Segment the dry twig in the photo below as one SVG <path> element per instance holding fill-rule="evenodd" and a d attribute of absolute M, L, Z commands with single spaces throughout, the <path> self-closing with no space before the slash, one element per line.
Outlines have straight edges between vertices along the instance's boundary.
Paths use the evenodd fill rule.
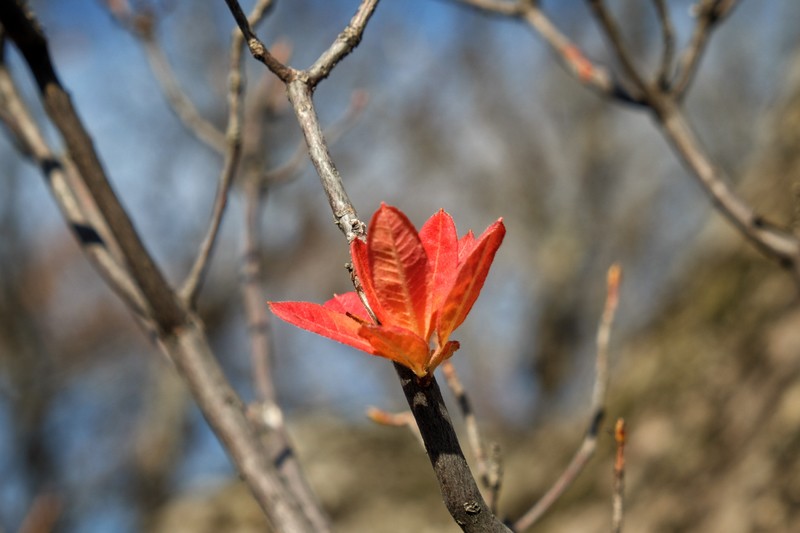
<path fill-rule="evenodd" d="M 673 147 L 676 153 L 710 197 L 714 206 L 740 233 L 763 253 L 791 271 L 795 279 L 800 283 L 800 239 L 789 230 L 769 223 L 732 189 L 729 178 L 713 161 L 698 139 L 680 107 L 680 102 L 693 75 L 712 28 L 738 5 L 736 0 L 703 0 L 698 9 L 698 20 L 693 38 L 679 60 L 677 77 L 670 93 L 647 83 L 638 71 L 615 23 L 601 0 L 587 0 L 602 28 L 627 76 L 635 83 L 636 91 L 632 93 L 622 88 L 621 84 L 608 81 L 614 79 L 608 70 L 590 61 L 575 46 L 564 46 L 568 41 L 538 7 L 537 2 L 521 1 L 512 4 L 495 0 L 460 0 L 460 3 L 498 14 L 524 19 L 560 57 L 570 73 L 579 81 L 605 96 L 621 103 L 634 104 L 647 108 L 654 113 L 661 132 Z"/>
<path fill-rule="evenodd" d="M 458 376 L 452 361 L 447 360 L 441 366 L 442 370 L 449 388 L 455 396 L 465 422 L 469 445 L 475 457 L 478 475 L 484 487 L 488 492 L 486 501 L 493 513 L 497 513 L 497 504 L 502 481 L 502 467 L 500 455 L 496 445 L 492 445 L 493 453 L 487 453 L 486 447 L 480 433 L 478 422 L 467 393 Z"/>
<path fill-rule="evenodd" d="M 625 464 L 624 449 L 626 441 L 626 431 L 624 419 L 620 418 L 616 421 L 615 430 L 615 439 L 617 446 L 616 456 L 614 466 L 614 483 L 612 513 L 612 533 L 621 533 L 622 529 L 624 509 L 624 474 Z"/>
<path fill-rule="evenodd" d="M 514 524 L 514 531 L 524 531 L 532 527 L 571 485 L 592 457 L 596 449 L 598 436 L 605 410 L 605 401 L 608 384 L 608 349 L 613 322 L 619 298 L 619 286 L 621 279 L 621 268 L 617 263 L 609 267 L 607 282 L 607 294 L 603 311 L 597 333 L 596 371 L 592 397 L 589 426 L 581 444 L 566 468 L 545 494 L 522 516 Z"/>
<path fill-rule="evenodd" d="M 405 411 L 397 413 L 391 413 L 376 407 L 370 407 L 367 411 L 367 417 L 375 423 L 381 425 L 396 427 L 405 427 L 412 433 L 422 447 L 424 448 L 424 441 L 415 420 L 413 414 L 409 411 Z"/>
<path fill-rule="evenodd" d="M 737 0 L 700 0 L 694 9 L 697 20 L 690 42 L 682 53 L 678 63 L 677 76 L 671 88 L 671 93 L 676 100 L 680 101 L 685 95 L 697 71 L 698 66 L 713 30 L 727 17 L 737 4 Z"/>
<path fill-rule="evenodd" d="M 653 0 L 661 28 L 663 45 L 661 63 L 656 78 L 656 82 L 660 90 L 667 90 L 671 80 L 672 66 L 674 54 L 674 30 L 668 8 L 664 0 Z"/>
<path fill-rule="evenodd" d="M 34 76 L 46 111 L 61 135 L 75 166 L 75 171 L 97 207 L 98 213 L 108 228 L 109 237 L 120 251 L 122 266 L 141 295 L 145 306 L 141 318 L 154 334 L 154 339 L 175 364 L 212 428 L 220 439 L 274 528 L 288 532 L 306 532 L 317 531 L 302 512 L 295 496 L 286 490 L 285 484 L 267 457 L 263 446 L 245 415 L 243 404 L 225 378 L 213 355 L 199 319 L 185 307 L 167 283 L 145 248 L 109 183 L 92 141 L 71 102 L 69 95 L 60 84 L 50 57 L 47 41 L 32 13 L 19 2 L 2 2 L 0 6 L 0 22 L 20 51 Z"/>

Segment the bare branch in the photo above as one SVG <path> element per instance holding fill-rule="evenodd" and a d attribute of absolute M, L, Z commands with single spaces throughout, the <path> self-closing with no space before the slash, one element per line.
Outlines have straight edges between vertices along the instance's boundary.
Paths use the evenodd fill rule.
<path fill-rule="evenodd" d="M 244 246 L 240 282 L 242 295 L 249 332 L 254 381 L 260 402 L 250 408 L 250 419 L 263 433 L 263 438 L 275 449 L 276 465 L 287 486 L 297 498 L 302 511 L 313 525 L 315 531 L 322 533 L 330 530 L 329 522 L 306 480 L 285 427 L 283 413 L 277 401 L 272 374 L 269 315 L 264 304 L 263 290 L 260 279 L 261 271 L 259 256 L 260 246 L 260 215 L 266 189 L 260 186 L 257 180 L 252 177 L 244 182 L 245 205 Z"/>
<path fill-rule="evenodd" d="M 185 314 L 162 274 L 145 248 L 111 186 L 89 136 L 72 104 L 70 97 L 61 85 L 53 66 L 44 34 L 32 17 L 18 2 L 2 2 L 0 6 L 0 21 L 19 49 L 35 78 L 47 113 L 61 134 L 80 177 L 84 182 L 114 238 L 118 243 L 131 276 L 150 305 L 155 322 L 162 331 L 171 331 L 181 323 Z"/>
<path fill-rule="evenodd" d="M 292 80 L 296 74 L 295 70 L 285 65 L 270 53 L 268 49 L 253 31 L 251 25 L 243 11 L 237 0 L 225 0 L 247 43 L 249 49 L 254 58 L 262 63 L 281 80 L 286 83 Z"/>
<path fill-rule="evenodd" d="M 494 514 L 495 513 L 502 479 L 501 474 L 501 465 L 498 461 L 500 453 L 491 455 L 487 453 L 478 425 L 477 419 L 468 396 L 456 372 L 454 365 L 448 360 L 442 364 L 441 368 L 449 387 L 456 398 L 465 422 L 469 444 L 475 457 L 478 475 L 483 485 L 488 490 L 487 503 Z"/>
<path fill-rule="evenodd" d="M 617 263 L 609 267 L 607 283 L 607 294 L 603 311 L 597 333 L 597 348 L 595 381 L 593 389 L 589 425 L 581 445 L 566 468 L 550 488 L 535 505 L 514 523 L 514 531 L 524 531 L 532 527 L 572 484 L 591 458 L 596 450 L 598 435 L 604 415 L 606 394 L 608 385 L 608 349 L 611 330 L 619 298 L 619 286 L 621 278 L 621 269 Z"/>
<path fill-rule="evenodd" d="M 468 7 L 489 13 L 508 16 L 520 16 L 526 9 L 528 4 L 534 4 L 535 2 L 515 0 L 453 0 Z"/>
<path fill-rule="evenodd" d="M 332 160 L 312 100 L 312 87 L 299 80 L 295 80 L 287 84 L 288 94 L 297 118 L 304 135 L 311 159 L 317 171 L 331 207 L 336 223 L 344 234 L 349 242 L 365 235 L 366 225 L 358 219 L 356 211 L 349 198 L 344 188 L 341 177 Z"/>
<path fill-rule="evenodd" d="M 624 509 L 624 475 L 625 463 L 624 448 L 626 441 L 626 431 L 624 419 L 620 418 L 616 421 L 615 430 L 615 439 L 617 446 L 616 456 L 614 466 L 614 483 L 612 513 L 612 533 L 621 533 L 622 529 Z"/>
<path fill-rule="evenodd" d="M 71 230 L 87 255 L 90 262 L 111 288 L 128 306 L 136 314 L 142 316 L 146 314 L 147 305 L 142 295 L 126 270 L 112 254 L 114 242 L 101 218 L 90 214 L 97 209 L 92 205 L 88 205 L 74 189 L 69 175 L 72 167 L 68 161 L 55 155 L 45 140 L 44 136 L 23 101 L 4 63 L 0 67 L 0 115 L 15 137 L 15 142 L 27 156 L 31 158 L 42 170 L 47 178 L 46 182 Z"/>
<path fill-rule="evenodd" d="M 682 81 L 696 66 L 697 56 L 701 53 L 709 30 L 716 22 L 730 13 L 737 4 L 737 0 L 703 0 L 693 42 L 681 57 L 676 84 L 671 92 L 663 93 L 646 84 L 634 66 L 617 28 L 601 0 L 588 0 L 602 26 L 626 72 L 635 81 L 642 94 L 629 99 L 630 93 L 619 93 L 600 82 L 591 82 L 587 85 L 606 96 L 622 102 L 638 104 L 654 111 L 662 132 L 694 176 L 710 196 L 714 205 L 741 233 L 767 256 L 777 260 L 784 267 L 791 270 L 796 280 L 800 283 L 800 238 L 788 231 L 768 222 L 732 190 L 724 173 L 713 164 L 710 157 L 700 144 L 677 104 L 685 89 L 686 81 Z M 535 2 L 527 2 L 520 7 L 529 23 L 561 57 L 570 70 L 582 83 L 587 84 L 588 75 L 581 77 L 580 72 L 591 73 L 598 68 L 587 61 L 577 48 L 565 48 L 560 33 L 538 9 Z M 492 9 L 506 2 L 471 0 L 459 0 L 471 6 Z M 509 16 L 519 16 L 515 9 Z"/>
<path fill-rule="evenodd" d="M 663 91 L 668 89 L 671 78 L 674 53 L 674 30 L 669 11 L 664 0 L 653 0 L 654 5 L 660 23 L 662 34 L 663 46 L 661 62 L 656 78 L 656 82 L 659 88 Z"/>
<path fill-rule="evenodd" d="M 620 83 L 609 69 L 589 60 L 576 44 L 560 31 L 538 6 L 538 2 L 526 1 L 508 2 L 500 0 L 453 0 L 461 4 L 493 14 L 510 16 L 524 21 L 543 39 L 567 71 L 571 74 L 582 84 L 604 96 L 616 99 L 621 102 L 633 105 L 644 105 L 641 95 L 633 94 Z"/>
<path fill-rule="evenodd" d="M 395 365 L 403 389 L 422 436 L 448 510 L 462 529 L 467 532 L 506 532 L 510 531 L 491 512 L 482 497 L 463 455 L 436 382 L 433 378 L 422 384 L 411 371 L 399 365 Z M 309 149 L 309 154 L 323 185 L 336 222 L 349 242 L 365 235 L 365 224 L 358 219 L 355 210 L 343 186 L 342 180 L 331 158 L 312 100 L 313 86 L 326 76 L 336 63 L 351 50 L 360 38 L 351 34 L 338 39 L 308 72 L 283 71 L 283 77 L 274 66 L 270 68 L 286 83 L 289 97 Z M 360 36 L 376 4 L 375 0 L 365 0 L 348 27 Z M 249 43 L 258 42 L 252 34 L 235 0 L 226 0 L 232 12 Z M 355 287 L 358 291 L 358 281 L 354 276 Z M 263 58 L 265 52 L 256 50 Z"/>
<path fill-rule="evenodd" d="M 367 24 L 377 6 L 378 0 L 362 0 L 356 13 L 347 26 L 337 37 L 334 42 L 315 62 L 305 73 L 307 77 L 307 82 L 312 88 L 329 75 L 332 69 L 360 43 Z"/>
<path fill-rule="evenodd" d="M 496 518 L 482 497 L 463 454 L 436 380 L 432 376 L 423 383 L 408 369 L 395 363 L 395 367 L 408 403 L 424 441 L 426 450 L 439 484 L 445 504 L 452 517 L 465 533 L 505 532 L 512 531 Z"/>
<path fill-rule="evenodd" d="M 365 107 L 369 97 L 364 90 L 356 90 L 352 95 L 350 105 L 342 118 L 327 128 L 324 134 L 327 143 L 332 145 L 345 133 L 352 127 L 358 117 Z M 260 177 L 260 181 L 271 184 L 286 182 L 296 176 L 303 164 L 307 162 L 308 149 L 304 139 L 299 144 L 288 161 L 275 168 L 268 170 Z"/>
<path fill-rule="evenodd" d="M 649 100 L 652 90 L 638 70 L 634 63 L 627 46 L 625 45 L 620 31 L 616 23 L 607 9 L 603 0 L 587 0 L 594 14 L 603 29 L 606 36 L 609 40 L 617 58 L 626 74 L 645 98 Z"/>
<path fill-rule="evenodd" d="M 143 37 L 142 41 L 148 61 L 155 77 L 171 108 L 187 129 L 202 142 L 218 153 L 225 153 L 227 145 L 225 135 L 213 124 L 203 117 L 192 102 L 181 88 L 169 63 L 161 47 L 153 34 Z"/>
<path fill-rule="evenodd" d="M 22 7 L 21 2 L 0 3 L 0 22 L 4 28 L 14 28 L 10 35 L 22 53 L 35 76 L 47 111 L 61 133 L 70 152 L 75 159 L 76 170 L 84 182 L 99 210 L 99 215 L 109 226 L 112 239 L 117 242 L 131 272 L 133 283 L 141 290 L 143 299 L 147 304 L 145 320 L 154 327 L 154 339 L 175 364 L 212 428 L 223 444 L 264 511 L 273 529 L 295 533 L 320 531 L 302 511 L 295 495 L 289 491 L 269 458 L 261 441 L 245 414 L 244 406 L 224 376 L 210 349 L 199 319 L 185 308 L 164 280 L 144 248 L 129 219 L 112 191 L 92 145 L 92 141 L 83 127 L 65 91 L 59 83 L 49 56 L 45 39 L 31 13 Z"/>
<path fill-rule="evenodd" d="M 262 508 L 273 528 L 283 532 L 305 532 L 310 533 L 318 531 L 304 514 L 293 493 L 289 492 L 278 474 L 245 413 L 245 407 L 226 379 L 212 353 L 198 318 L 189 314 L 185 322 L 176 335 L 160 338 L 160 346 L 175 363 L 209 424 L 213 428 Z"/>
<path fill-rule="evenodd" d="M 405 411 L 398 413 L 391 413 L 376 407 L 370 407 L 367 411 L 367 417 L 375 423 L 381 425 L 396 427 L 405 427 L 412 433 L 422 447 L 424 448 L 425 444 L 414 417 L 410 411 Z"/>
<path fill-rule="evenodd" d="M 679 59 L 677 75 L 672 89 L 672 93 L 675 99 L 680 100 L 684 97 L 695 75 L 700 61 L 712 32 L 730 13 L 737 5 L 737 0 L 699 0 L 698 4 L 694 7 L 697 21 L 690 41 Z"/>
<path fill-rule="evenodd" d="M 800 239 L 789 231 L 775 226 L 756 213 L 728 184 L 729 180 L 719 168 L 714 165 L 680 110 L 675 103 L 668 99 L 663 98 L 658 101 L 656 111 L 660 120 L 661 128 L 668 140 L 684 163 L 700 183 L 711 199 L 713 204 L 738 230 L 745 237 L 766 255 L 775 259 L 785 267 L 792 269 L 796 278 L 800 281 Z"/>
<path fill-rule="evenodd" d="M 242 71 L 242 37 L 240 32 L 234 31 L 231 38 L 228 83 L 228 114 L 226 135 L 228 143 L 222 170 L 218 182 L 218 186 L 208 230 L 203 240 L 197 257 L 180 291 L 181 296 L 191 309 L 195 306 L 198 293 L 207 270 L 211 254 L 219 229 L 228 199 L 230 188 L 238 168 L 242 152 L 241 127 L 241 102 L 244 86 Z"/>

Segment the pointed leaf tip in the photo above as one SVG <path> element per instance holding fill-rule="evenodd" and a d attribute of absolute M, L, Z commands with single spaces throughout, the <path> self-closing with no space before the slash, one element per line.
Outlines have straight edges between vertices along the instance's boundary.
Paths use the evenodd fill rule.
<path fill-rule="evenodd" d="M 403 212 L 394 207 L 383 204 L 371 220 L 368 236 L 367 251 L 376 298 L 380 301 L 385 316 L 382 322 L 388 325 L 395 325 L 412 331 L 423 336 L 425 328 L 425 312 L 428 292 L 426 284 L 427 274 L 427 257 L 416 229 Z"/>
<path fill-rule="evenodd" d="M 419 235 L 428 260 L 427 266 L 428 270 L 427 282 L 429 294 L 425 317 L 426 321 L 425 338 L 429 337 L 433 328 L 435 319 L 434 314 L 441 306 L 448 294 L 456 276 L 458 265 L 458 239 L 455 224 L 451 216 L 441 209 L 421 227 Z"/>
<path fill-rule="evenodd" d="M 478 297 L 485 281 L 497 250 L 502 243 L 505 233 L 505 227 L 501 219 L 488 227 L 469 249 L 461 260 L 454 284 L 439 314 L 437 328 L 438 338 L 441 345 L 446 341 L 450 335 L 465 319 Z"/>
<path fill-rule="evenodd" d="M 347 315 L 315 303 L 305 302 L 269 302 L 269 307 L 276 316 L 293 325 L 369 353 L 374 353 L 372 346 L 359 335 L 360 323 Z"/>

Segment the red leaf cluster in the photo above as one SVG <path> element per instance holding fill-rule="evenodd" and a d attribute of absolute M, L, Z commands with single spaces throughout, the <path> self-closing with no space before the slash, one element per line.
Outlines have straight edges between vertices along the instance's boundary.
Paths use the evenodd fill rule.
<path fill-rule="evenodd" d="M 271 310 L 281 319 L 302 328 L 354 347 L 365 352 L 390 359 L 407 367 L 420 377 L 428 375 L 459 348 L 459 342 L 449 340 L 451 333 L 463 322 L 477 299 L 497 250 L 506 234 L 501 218 L 490 226 L 476 239 L 471 230 L 459 240 L 453 220 L 443 209 L 434 214 L 418 232 L 401 210 L 383 203 L 370 221 L 367 241 L 356 240 L 351 245 L 351 256 L 367 302 L 377 322 L 373 321 L 358 295 L 354 292 L 335 296 L 323 305 L 306 302 L 270 302 Z"/>

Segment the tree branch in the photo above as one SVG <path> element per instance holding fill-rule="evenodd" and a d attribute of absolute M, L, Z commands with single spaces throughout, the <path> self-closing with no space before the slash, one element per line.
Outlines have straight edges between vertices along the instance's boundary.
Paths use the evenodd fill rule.
<path fill-rule="evenodd" d="M 449 388 L 455 396 L 465 422 L 469 445 L 472 450 L 477 466 L 478 475 L 484 487 L 488 491 L 487 502 L 492 513 L 496 513 L 502 479 L 502 467 L 498 453 L 489 455 L 483 441 L 475 414 L 468 396 L 457 374 L 452 361 L 448 360 L 442 364 L 442 370 Z"/>
<path fill-rule="evenodd" d="M 0 114 L 15 138 L 15 142 L 22 152 L 38 165 L 47 178 L 46 182 L 68 225 L 90 262 L 110 287 L 128 306 L 136 315 L 144 316 L 148 305 L 127 271 L 112 254 L 114 242 L 101 218 L 90 214 L 96 207 L 87 205 L 71 185 L 70 172 L 72 168 L 69 162 L 55 154 L 48 145 L 44 136 L 23 101 L 1 57 L 0 60 Z"/>
<path fill-rule="evenodd" d="M 110 238 L 116 241 L 130 271 L 133 284 L 140 290 L 146 306 L 142 318 L 155 334 L 154 339 L 177 367 L 206 418 L 264 511 L 273 529 L 289 533 L 308 533 L 319 531 L 303 513 L 295 495 L 289 491 L 269 458 L 263 445 L 246 416 L 243 404 L 227 381 L 212 353 L 198 318 L 184 307 L 158 271 L 109 185 L 90 138 L 81 123 L 66 92 L 59 83 L 48 53 L 46 41 L 31 13 L 25 9 L 20 1 L 0 3 L 0 22 L 4 28 L 13 28 L 10 34 L 34 74 L 47 111 L 61 133 L 70 152 L 75 159 L 75 170 L 84 182 L 99 210 L 99 215 L 110 228 Z"/>
<path fill-rule="evenodd" d="M 168 102 L 170 107 L 186 128 L 198 139 L 217 153 L 225 153 L 229 144 L 224 133 L 213 124 L 203 117 L 192 102 L 181 88 L 163 50 L 157 41 L 153 32 L 141 36 L 142 43 L 153 74 Z"/>
<path fill-rule="evenodd" d="M 627 47 L 624 43 L 620 30 L 607 9 L 603 0 L 587 0 L 590 7 L 599 22 L 611 44 L 622 67 L 624 72 L 644 97 L 649 101 L 653 91 L 635 65 Z"/>
<path fill-rule="evenodd" d="M 671 93 L 676 100 L 682 100 L 695 76 L 698 67 L 712 32 L 729 14 L 737 4 L 737 0 L 700 0 L 699 4 L 695 6 L 697 19 L 691 40 L 681 55 L 678 64 L 677 75 L 671 89 Z"/>
<path fill-rule="evenodd" d="M 621 533 L 622 529 L 624 510 L 624 479 L 625 461 L 624 450 L 626 439 L 626 431 L 624 419 L 620 418 L 616 421 L 615 430 L 615 439 L 617 447 L 614 468 L 614 483 L 612 503 L 612 533 Z"/>
<path fill-rule="evenodd" d="M 295 70 L 285 65 L 270 53 L 267 47 L 258 38 L 253 31 L 251 25 L 237 0 L 225 0 L 247 43 L 249 49 L 254 58 L 261 62 L 283 82 L 288 83 L 296 74 Z"/>
<path fill-rule="evenodd" d="M 188 313 L 187 319 L 176 335 L 161 338 L 158 343 L 174 363 L 186 381 L 193 396 L 204 416 L 236 465 L 243 479 L 247 483 L 274 529 L 283 532 L 305 532 L 310 533 L 318 531 L 304 514 L 294 494 L 289 492 L 277 472 L 258 436 L 245 414 L 245 407 L 226 379 L 212 353 L 198 318 Z"/>
<path fill-rule="evenodd" d="M 664 91 L 668 89 L 671 78 L 674 53 L 674 30 L 671 20 L 669 10 L 664 0 L 653 0 L 653 2 L 661 28 L 663 45 L 661 61 L 658 72 L 656 76 L 656 82 L 660 90 Z"/>
<path fill-rule="evenodd" d="M 362 0 L 361 4 L 347 26 L 337 37 L 334 42 L 304 73 L 307 78 L 307 84 L 313 89 L 317 84 L 328 76 L 334 67 L 360 43 L 365 28 L 377 5 L 378 0 Z"/>
<path fill-rule="evenodd" d="M 462 453 L 437 384 L 434 378 L 422 385 L 411 371 L 399 365 L 395 365 L 403 389 L 422 436 L 448 510 L 462 529 L 467 532 L 506 532 L 510 531 L 491 512 L 482 497 Z M 345 31 L 308 71 L 295 71 L 283 65 L 279 68 L 264 61 L 265 54 L 257 46 L 253 55 L 266 64 L 286 85 L 289 98 L 308 145 L 309 154 L 323 185 L 336 222 L 349 242 L 365 235 L 366 227 L 360 220 L 344 188 L 341 177 L 332 160 L 312 100 L 313 87 L 357 44 L 368 20 L 377 4 L 377 0 L 364 0 Z M 260 43 L 247 25 L 236 0 L 225 0 L 249 43 Z"/>
<path fill-rule="evenodd" d="M 619 32 L 601 0 L 587 0 L 592 8 L 626 72 L 636 83 L 637 87 L 642 93 L 629 98 L 630 93 L 618 93 L 599 83 L 592 82 L 587 85 L 607 97 L 621 102 L 638 104 L 654 112 L 662 133 L 674 148 L 677 154 L 710 197 L 714 206 L 727 218 L 742 235 L 766 255 L 791 271 L 795 279 L 800 283 L 800 238 L 789 231 L 768 222 L 733 191 L 725 174 L 712 163 L 711 158 L 702 147 L 679 107 L 679 100 L 688 81 L 681 81 L 692 73 L 713 24 L 730 13 L 737 4 L 736 0 L 704 0 L 693 41 L 681 59 L 676 83 L 672 92 L 662 92 L 647 84 L 638 72 L 623 43 Z M 459 0 L 463 3 L 516 17 L 525 12 L 528 22 L 562 58 L 572 74 L 584 84 L 590 79 L 588 75 L 581 76 L 579 72 L 590 73 L 597 69 L 575 48 L 571 48 L 572 59 L 566 56 L 561 34 L 538 9 L 535 2 L 525 2 L 516 11 L 497 6 L 506 3 L 489 0 Z"/>
<path fill-rule="evenodd" d="M 201 243 L 200 250 L 190 271 L 180 291 L 181 296 L 191 309 L 195 307 L 198 293 L 208 268 L 210 257 L 221 223 L 229 195 L 230 189 L 239 166 L 242 153 L 241 124 L 241 103 L 244 86 L 242 71 L 242 33 L 233 30 L 231 37 L 228 82 L 228 113 L 226 135 L 228 144 L 215 198 L 211 217 L 206 235 Z"/>
<path fill-rule="evenodd" d="M 615 99 L 621 102 L 637 106 L 644 105 L 641 95 L 635 94 L 625 88 L 609 69 L 588 59 L 578 46 L 562 33 L 546 14 L 540 8 L 537 1 L 522 1 L 508 2 L 500 0 L 453 0 L 463 5 L 492 14 L 508 16 L 523 21 L 541 37 L 567 71 L 579 82 L 603 96 Z"/>
<path fill-rule="evenodd" d="M 567 467 L 544 495 L 525 513 L 514 524 L 514 531 L 525 531 L 534 525 L 552 506 L 572 484 L 594 454 L 597 444 L 598 435 L 604 416 L 606 396 L 608 384 L 608 349 L 611 330 L 618 303 L 621 272 L 619 265 L 615 264 L 608 271 L 606 300 L 597 333 L 596 371 L 591 403 L 589 424 L 584 439 Z"/>
<path fill-rule="evenodd" d="M 171 331 L 181 323 L 185 314 L 160 271 L 145 248 L 111 186 L 89 136 L 72 104 L 71 99 L 60 83 L 53 66 L 45 37 L 32 15 L 24 9 L 20 0 L 0 3 L 0 21 L 22 54 L 36 80 L 46 112 L 59 131 L 78 172 L 119 246 L 132 278 L 139 287 L 150 306 L 157 326 L 166 332 Z"/>
<path fill-rule="evenodd" d="M 714 206 L 734 225 L 743 236 L 757 247 L 764 254 L 776 260 L 786 268 L 791 269 L 796 279 L 800 282 L 800 239 L 789 231 L 771 224 L 758 214 L 728 185 L 729 180 L 719 168 L 713 164 L 677 105 L 668 98 L 660 98 L 655 108 L 662 131 L 683 162 L 700 183 L 703 188 L 710 197 Z"/>
<path fill-rule="evenodd" d="M 262 183 L 271 185 L 288 181 L 297 175 L 303 164 L 307 162 L 308 149 L 304 138 L 287 161 L 276 167 L 265 171 L 259 179 Z M 346 132 L 351 128 L 356 119 L 366 106 L 368 98 L 367 92 L 357 89 L 352 95 L 350 105 L 344 115 L 336 122 L 331 125 L 322 133 L 327 144 L 332 145 Z"/>
<path fill-rule="evenodd" d="M 343 185 L 341 176 L 333 162 L 318 119 L 312 99 L 312 87 L 298 79 L 287 84 L 288 95 L 305 138 L 311 160 L 317 171 L 331 207 L 335 221 L 346 237 L 348 242 L 365 235 L 366 231 L 366 225 L 360 221 Z"/>
<path fill-rule="evenodd" d="M 329 521 L 308 484 L 286 430 L 283 413 L 278 403 L 273 381 L 269 315 L 264 304 L 263 289 L 261 285 L 260 248 L 260 215 L 266 191 L 254 176 L 248 176 L 244 184 L 245 206 L 244 245 L 240 281 L 242 295 L 248 327 L 254 380 L 259 400 L 249 411 L 253 414 L 250 418 L 262 431 L 264 440 L 269 441 L 270 448 L 275 449 L 276 466 L 288 487 L 297 498 L 302 511 L 312 524 L 315 532 L 324 533 L 330 531 Z"/>
<path fill-rule="evenodd" d="M 408 404 L 414 416 L 423 439 L 428 456 L 438 481 L 445 505 L 453 518 L 465 533 L 507 532 L 512 531 L 495 517 L 482 497 L 463 454 L 436 380 L 431 376 L 429 381 L 422 383 L 411 370 L 395 363 L 395 368 L 398 375 Z"/>

